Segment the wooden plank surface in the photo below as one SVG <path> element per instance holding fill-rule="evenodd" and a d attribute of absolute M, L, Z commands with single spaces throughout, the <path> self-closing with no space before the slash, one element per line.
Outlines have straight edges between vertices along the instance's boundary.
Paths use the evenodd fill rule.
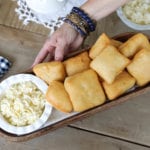
<path fill-rule="evenodd" d="M 6 74 L 5 79 L 8 75 L 9 76 L 16 73 L 25 71 L 26 70 L 31 66 L 33 62 L 35 57 L 42 46 L 46 38 L 47 37 L 43 36 L 29 32 L 18 30 L 2 26 L 0 26 L 0 55 L 1 55 L 7 58 L 12 62 L 12 66 L 8 74 Z"/>
<path fill-rule="evenodd" d="M 125 103 L 109 110 L 95 115 L 86 119 L 71 125 L 72 126 L 79 128 L 81 128 L 92 131 L 108 135 L 123 139 L 129 140 L 135 142 L 142 143 L 140 144 L 150 145 L 150 129 L 149 127 L 150 121 L 149 117 L 150 113 L 149 105 L 150 107 L 150 93 L 145 94 L 145 95 L 134 98 L 133 97 L 134 100 Z M 137 31 L 130 28 L 123 24 L 119 19 L 116 14 L 117 13 L 113 13 L 113 14 L 100 21 L 97 29 L 85 42 L 86 45 L 93 43 L 99 35 L 103 32 L 107 33 L 110 37 L 116 35 L 120 33 L 129 32 L 141 32 L 150 35 L 150 31 Z"/>
<path fill-rule="evenodd" d="M 127 102 L 124 104 L 120 105 L 105 112 L 99 113 L 91 117 L 80 122 L 78 122 L 72 125 L 72 126 L 89 130 L 96 132 L 105 134 L 124 139 L 129 140 L 143 144 L 148 145 L 150 145 L 150 129 L 149 127 L 150 121 L 149 117 L 150 113 L 149 105 L 150 107 L 150 93 L 145 94 L 145 95 L 134 98 L 135 100 Z M 123 24 L 118 18 L 115 12 L 113 14 L 100 21 L 97 29 L 85 42 L 86 45 L 93 43 L 99 35 L 103 32 L 107 33 L 109 36 L 113 36 L 119 34 L 119 33 L 130 32 L 141 32 L 150 35 L 150 31 L 137 31 L 130 28 Z"/>
<path fill-rule="evenodd" d="M 101 33 L 105 33 L 110 37 L 112 37 L 119 34 L 129 32 L 141 32 L 145 34 L 150 35 L 150 31 L 138 31 L 130 28 L 125 25 L 118 17 L 116 13 L 116 12 L 113 13 L 107 17 L 104 18 L 98 22 L 97 27 L 95 32 L 91 33 L 89 37 L 88 36 L 84 43 L 85 47 L 87 45 L 92 45 L 94 43 Z"/>
<path fill-rule="evenodd" d="M 150 103 L 149 99 L 150 93 L 145 94 L 145 95 L 137 97 L 132 101 L 127 102 L 104 112 L 99 113 L 81 121 L 73 124 L 71 126 L 84 129 L 89 131 L 93 131 L 97 133 L 106 135 L 137 143 L 145 145 L 150 146 L 150 129 L 149 127 L 150 121 L 149 117 L 150 113 L 149 107 Z M 30 67 L 36 55 L 40 49 L 47 36 L 49 31 L 45 28 L 34 23 L 24 26 L 18 17 L 14 10 L 17 7 L 16 2 L 9 0 L 0 0 L 0 40 L 0 55 L 7 57 L 8 59 L 12 61 L 13 65 L 6 77 L 15 73 L 23 71 Z M 102 148 L 107 150 L 118 149 L 140 149 L 145 150 L 150 149 L 143 147 L 109 138 L 107 141 L 105 137 L 93 134 L 81 132 L 69 128 L 65 128 L 48 134 L 42 137 L 23 143 L 23 145 L 16 145 L 12 143 L 8 143 L 5 140 L 0 139 L 4 145 L 7 144 L 11 147 L 18 148 L 26 148 L 33 149 L 30 147 L 37 145 L 42 148 L 39 143 L 45 142 L 43 148 L 49 148 L 50 145 L 52 148 L 61 149 L 59 148 L 65 149 L 67 139 L 71 143 L 69 146 L 73 145 L 77 149 L 82 149 L 86 148 L 93 149 L 96 147 L 90 146 L 97 144 L 98 146 L 102 145 Z M 115 12 L 113 14 L 103 19 L 98 23 L 97 30 L 88 37 L 85 42 L 84 46 L 93 44 L 99 35 L 103 32 L 107 33 L 110 37 L 120 33 L 131 31 L 136 31 L 129 28 L 121 22 Z M 46 142 L 48 138 L 52 139 L 54 135 L 55 138 L 51 141 L 58 141 L 62 140 L 62 143 L 56 144 Z M 150 35 L 150 31 L 142 32 Z M 81 141 L 87 142 L 86 144 L 82 144 Z M 33 142 L 32 144 L 29 142 Z M 71 139 L 73 142 L 72 144 Z"/>
<path fill-rule="evenodd" d="M 1 138 L 0 137 L 0 141 L 1 147 L 0 145 L 0 150 L 12 150 L 10 149 L 19 150 L 149 150 L 150 148 L 136 144 L 124 141 L 123 141 L 109 137 L 104 136 L 88 132 L 75 129 L 67 127 L 66 127 L 50 133 L 41 137 L 37 138 L 24 142 L 17 143 L 15 142 L 6 141 L 5 139 Z"/>
<path fill-rule="evenodd" d="M 149 128 L 150 120 L 149 118 L 150 114 L 150 108 L 149 110 L 150 102 L 150 92 L 146 93 L 146 94 L 133 98 L 127 102 L 124 103 L 110 109 L 106 111 L 101 112 L 94 115 L 81 121 L 75 123 L 70 126 L 73 126 L 79 128 L 84 129 L 95 132 L 115 137 L 122 139 L 131 141 L 133 142 L 142 144 L 150 146 L 150 126 Z"/>
<path fill-rule="evenodd" d="M 48 35 L 50 31 L 50 29 L 43 27 L 43 25 L 38 24 L 34 22 L 30 22 L 27 26 L 25 25 L 23 25 L 23 21 L 18 19 L 18 15 L 15 11 L 16 8 L 18 8 L 17 1 L 9 0 L 0 0 L 0 24 L 3 25 L 10 27 L 16 28 L 19 29 L 28 31 L 33 32 L 39 34 Z"/>
<path fill-rule="evenodd" d="M 142 144 L 149 145 L 150 136 L 149 129 L 149 122 L 148 124 L 149 118 L 148 120 L 149 114 L 149 95 L 146 97 L 144 97 L 144 102 L 139 100 L 138 104 L 137 102 L 136 101 L 130 102 L 125 105 L 121 105 L 116 107 L 103 113 L 102 112 L 89 118 L 77 123 L 73 124 L 72 126 L 85 129 L 91 131 L 104 134 L 109 135 L 120 138 L 137 142 Z M 30 67 L 35 57 L 43 43 L 46 37 L 28 32 L 14 29 L 6 27 L 0 26 L 0 42 L 1 40 L 0 49 L 0 54 L 6 57 L 13 62 L 13 65 L 6 77 L 10 75 L 18 72 L 23 71 Z M 137 107 L 139 104 L 139 108 L 143 108 L 143 114 L 141 114 L 141 109 L 137 109 L 133 109 L 135 105 Z M 125 118 L 127 124 L 128 125 L 124 126 L 124 119 L 120 118 Z M 134 114 L 133 118 L 127 113 Z M 142 129 L 138 126 L 142 126 L 143 131 Z M 144 136 L 140 137 L 142 136 L 140 135 L 146 135 Z M 139 127 L 139 130 L 136 129 Z M 113 117 L 117 115 L 117 117 Z M 146 121 L 143 120 L 146 119 Z"/>

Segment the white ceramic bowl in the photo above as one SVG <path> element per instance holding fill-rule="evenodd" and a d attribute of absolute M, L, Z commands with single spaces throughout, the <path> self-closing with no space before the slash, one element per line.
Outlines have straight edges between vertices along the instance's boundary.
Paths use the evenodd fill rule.
<path fill-rule="evenodd" d="M 137 24 L 128 19 L 125 15 L 122 9 L 122 8 L 121 6 L 118 10 L 117 8 L 117 14 L 124 24 L 125 24 L 129 27 L 135 30 L 142 30 L 140 31 L 145 30 L 150 30 L 150 25 L 143 25 Z"/>
<path fill-rule="evenodd" d="M 56 13 L 56 12 L 62 8 L 63 8 L 67 1 L 68 0 L 26 0 L 26 2 L 29 7 L 30 8 L 36 12 L 43 14 L 48 14 L 52 15 Z"/>
<path fill-rule="evenodd" d="M 32 124 L 31 125 L 23 126 L 20 127 L 14 126 L 7 122 L 4 118 L 0 112 L 0 128 L 9 133 L 15 134 L 18 135 L 22 135 L 27 134 L 39 129 L 41 126 L 45 124 L 51 114 L 52 110 L 52 106 L 49 103 L 45 102 L 45 106 L 42 114 L 40 118 Z M 46 92 L 48 87 L 46 83 L 42 80 L 39 78 L 33 75 L 29 74 L 18 74 L 9 77 L 0 83 L 0 95 L 4 93 L 11 85 L 21 82 L 28 81 L 32 81 L 43 93 L 44 95 Z"/>

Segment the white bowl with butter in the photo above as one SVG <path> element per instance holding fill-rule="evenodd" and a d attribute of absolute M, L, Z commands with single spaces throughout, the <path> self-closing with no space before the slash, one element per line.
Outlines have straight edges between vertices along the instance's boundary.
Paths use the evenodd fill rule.
<path fill-rule="evenodd" d="M 52 111 L 52 106 L 47 102 L 46 101 L 45 96 L 48 86 L 44 81 L 37 77 L 33 75 L 29 74 L 17 74 L 19 75 L 14 75 L 10 77 L 9 77 L 0 83 L 0 128 L 6 131 L 7 132 L 14 134 L 19 135 L 27 134 L 37 130 L 43 125 L 44 125 L 50 116 Z"/>
<path fill-rule="evenodd" d="M 133 0 L 131 1 L 130 1 L 126 4 L 118 9 L 117 10 L 117 14 L 122 21 L 123 22 L 128 26 L 133 29 L 138 30 L 150 30 L 150 0 Z"/>

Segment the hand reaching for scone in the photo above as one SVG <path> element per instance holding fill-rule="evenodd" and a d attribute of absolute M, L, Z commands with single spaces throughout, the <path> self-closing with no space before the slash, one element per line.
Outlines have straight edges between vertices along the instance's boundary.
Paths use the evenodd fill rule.
<path fill-rule="evenodd" d="M 94 44 L 89 51 L 85 51 L 62 62 L 53 61 L 53 62 L 42 63 L 37 65 L 33 68 L 34 73 L 45 81 L 49 86 L 46 96 L 48 102 L 52 104 L 55 108 L 63 112 L 69 113 L 73 111 L 79 112 L 104 104 L 106 100 L 114 100 L 131 89 L 135 84 L 138 86 L 144 86 L 150 82 L 150 43 L 146 35 L 139 33 L 135 34 L 124 42 L 121 42 L 110 38 L 105 34 L 103 33 Z"/>

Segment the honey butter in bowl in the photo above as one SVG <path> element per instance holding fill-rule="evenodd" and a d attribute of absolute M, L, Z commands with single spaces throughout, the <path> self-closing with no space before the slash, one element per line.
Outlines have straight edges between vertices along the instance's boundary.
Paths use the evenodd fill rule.
<path fill-rule="evenodd" d="M 138 30 L 150 30 L 150 0 L 132 0 L 130 1 L 123 6 L 121 7 L 117 10 L 117 14 L 122 21 L 123 22 L 128 26 L 133 29 Z"/>
<path fill-rule="evenodd" d="M 52 106 L 48 103 L 46 102 L 45 98 L 45 94 L 47 90 L 48 86 L 47 85 L 44 81 L 37 77 L 33 75 L 29 74 L 18 74 L 9 77 L 0 83 L 0 128 L 9 133 L 15 134 L 18 135 L 22 135 L 30 133 L 37 130 L 44 125 L 47 120 L 50 116 L 52 111 Z"/>

